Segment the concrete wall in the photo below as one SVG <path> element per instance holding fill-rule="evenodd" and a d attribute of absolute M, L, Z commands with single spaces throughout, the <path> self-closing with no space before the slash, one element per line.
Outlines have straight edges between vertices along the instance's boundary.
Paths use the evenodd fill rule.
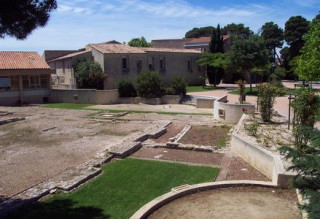
<path fill-rule="evenodd" d="M 247 104 L 231 104 L 227 103 L 227 96 L 224 96 L 214 102 L 214 107 L 213 111 L 214 119 L 230 124 L 236 124 L 244 113 L 243 110 L 244 109 L 249 113 L 254 113 L 255 111 L 255 105 Z"/>
<path fill-rule="evenodd" d="M 118 103 L 118 90 L 103 90 L 103 91 L 87 89 L 77 90 L 72 90 L 68 89 L 66 90 L 58 89 L 54 89 L 51 91 L 50 102 L 82 103 L 91 104 L 113 104 Z"/>
<path fill-rule="evenodd" d="M 23 93 L 23 100 L 24 104 L 39 104 L 44 103 L 44 99 L 49 98 L 50 93 L 49 89 L 40 89 L 38 90 L 24 90 Z M 3 106 L 11 106 L 19 104 L 20 100 L 20 98 L 19 91 L 1 91 L 0 94 L 0 105 Z"/>
<path fill-rule="evenodd" d="M 179 104 L 181 100 L 182 97 L 178 95 L 166 95 L 159 98 L 149 98 L 149 99 L 138 97 L 119 98 L 118 101 L 118 103 L 123 104 L 138 104 L 140 103 L 153 105 L 166 104 Z"/>
<path fill-rule="evenodd" d="M 213 109 L 214 105 L 214 103 L 215 99 L 211 98 L 200 98 L 196 100 L 196 107 L 199 108 L 209 108 Z"/>
<path fill-rule="evenodd" d="M 277 185 L 284 188 L 288 188 L 290 179 L 291 179 L 296 175 L 292 172 L 288 172 L 286 171 L 282 162 L 279 156 L 263 148 L 257 144 L 249 141 L 239 134 L 239 130 L 243 128 L 243 122 L 247 115 L 243 115 L 240 120 L 232 135 L 231 144 L 231 151 L 235 153 L 240 157 L 247 162 L 253 167 L 263 173 L 269 178 Z"/>

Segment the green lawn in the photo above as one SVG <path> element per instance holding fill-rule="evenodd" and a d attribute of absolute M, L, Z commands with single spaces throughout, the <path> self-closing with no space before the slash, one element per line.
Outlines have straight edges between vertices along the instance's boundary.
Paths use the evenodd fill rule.
<path fill-rule="evenodd" d="M 258 91 L 256 87 L 254 87 L 252 88 L 252 92 L 250 92 L 250 88 L 248 87 L 246 87 L 244 93 L 245 95 L 252 96 L 256 96 L 258 95 Z M 240 93 L 238 89 L 236 90 L 231 91 L 228 93 L 239 95 Z"/>
<path fill-rule="evenodd" d="M 161 195 L 168 192 L 174 187 L 184 184 L 193 184 L 212 181 L 217 177 L 220 169 L 209 167 L 189 166 L 180 164 L 132 159 L 126 159 L 113 162 L 103 167 L 103 174 L 93 181 L 85 185 L 73 192 L 66 194 L 58 194 L 42 202 L 37 204 L 32 208 L 21 213 L 22 218 L 51 218 L 56 219 L 65 218 L 69 219 L 74 218 L 128 218 L 134 214 L 138 209 L 148 202 Z"/>
<path fill-rule="evenodd" d="M 204 86 L 188 86 L 187 89 L 187 93 L 192 92 L 198 92 L 207 91 L 221 89 L 225 89 L 221 87 L 206 86 L 202 87 Z"/>
<path fill-rule="evenodd" d="M 140 110 L 142 111 L 132 110 L 124 110 L 104 109 L 96 109 L 92 108 L 88 109 L 85 107 L 94 106 L 90 104 L 65 103 L 51 103 L 43 105 L 46 108 L 65 109 L 84 110 L 89 110 L 96 111 L 96 113 L 91 114 L 94 115 L 98 113 L 119 113 L 123 112 L 134 113 L 140 114 L 138 113 L 153 113 L 169 115 L 195 115 L 208 116 L 212 116 L 212 114 L 208 113 L 192 113 L 176 112 L 172 112 L 152 111 L 146 111 Z"/>

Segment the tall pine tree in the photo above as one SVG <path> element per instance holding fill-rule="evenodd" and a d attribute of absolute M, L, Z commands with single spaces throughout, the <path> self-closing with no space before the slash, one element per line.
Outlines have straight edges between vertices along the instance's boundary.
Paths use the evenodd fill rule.
<path fill-rule="evenodd" d="M 213 54 L 218 53 L 222 53 L 224 52 L 223 45 L 223 36 L 221 35 L 221 31 L 219 23 L 217 27 L 217 28 L 213 30 L 210 43 L 209 46 L 209 52 Z M 210 84 L 214 84 L 214 86 L 218 85 L 223 77 L 224 73 L 224 72 L 223 68 L 214 67 L 208 66 L 207 69 L 207 73 L 208 79 Z"/>

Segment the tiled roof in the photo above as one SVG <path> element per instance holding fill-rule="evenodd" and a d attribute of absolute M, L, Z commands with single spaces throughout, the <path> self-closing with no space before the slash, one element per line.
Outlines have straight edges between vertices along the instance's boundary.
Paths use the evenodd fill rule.
<path fill-rule="evenodd" d="M 104 43 L 99 43 L 101 44 L 89 44 L 89 46 L 97 50 L 102 53 L 107 54 L 142 54 L 146 52 L 142 49 L 137 47 L 131 47 L 127 45 L 123 44 Z"/>
<path fill-rule="evenodd" d="M 18 52 L 4 51 L 0 51 L 0 70 L 2 70 L 7 69 L 5 70 L 14 69 L 50 69 L 49 65 L 45 62 L 45 61 L 38 53 L 34 52 Z"/>
<path fill-rule="evenodd" d="M 154 48 L 151 47 L 147 48 L 141 48 L 146 52 L 160 52 L 177 53 L 200 53 L 202 52 L 198 50 L 188 49 L 179 49 L 163 48 Z"/>
<path fill-rule="evenodd" d="M 84 50 L 86 51 L 82 51 L 69 54 L 55 59 L 49 61 L 47 62 L 51 62 L 65 59 L 70 58 L 83 54 L 90 52 L 92 51 L 88 50 Z"/>

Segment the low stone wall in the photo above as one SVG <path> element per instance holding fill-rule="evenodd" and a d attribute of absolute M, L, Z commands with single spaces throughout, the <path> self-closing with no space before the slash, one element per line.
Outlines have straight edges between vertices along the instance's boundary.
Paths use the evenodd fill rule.
<path fill-rule="evenodd" d="M 213 109 L 214 119 L 223 122 L 230 124 L 236 124 L 244 113 L 244 109 L 247 113 L 254 113 L 255 111 L 255 105 L 247 104 L 231 104 L 227 103 L 227 96 L 223 96 L 223 97 L 214 101 L 214 105 Z"/>
<path fill-rule="evenodd" d="M 76 103 L 95 104 L 113 104 L 118 103 L 118 90 L 104 90 L 82 89 L 76 89 L 72 90 L 68 89 L 54 89 L 51 91 L 50 102 Z"/>
<path fill-rule="evenodd" d="M 196 107 L 199 108 L 214 108 L 214 103 L 215 99 L 213 98 L 198 98 L 196 101 Z"/>
<path fill-rule="evenodd" d="M 50 91 L 47 89 L 41 89 L 37 90 L 24 90 L 23 93 L 23 103 L 30 104 L 41 104 L 47 101 L 49 98 Z M 19 91 L 1 91 L 0 94 L 0 105 L 3 106 L 12 106 L 16 105 L 20 103 L 20 95 Z"/>
<path fill-rule="evenodd" d="M 232 134 L 231 145 L 231 151 L 235 153 L 240 157 L 247 162 L 253 167 L 263 173 L 269 178 L 278 186 L 284 188 L 288 188 L 290 179 L 291 179 L 296 175 L 292 172 L 288 172 L 286 171 L 279 155 L 274 154 L 271 152 L 263 148 L 257 144 L 246 139 L 242 136 L 237 133 L 242 127 L 245 119 L 247 115 L 243 115 L 240 120 L 237 126 Z"/>
<path fill-rule="evenodd" d="M 177 95 L 166 95 L 159 98 L 149 98 L 133 97 L 123 98 L 119 98 L 118 103 L 123 104 L 136 104 L 140 103 L 153 105 L 168 104 L 179 104 L 181 99 L 181 96 Z"/>

